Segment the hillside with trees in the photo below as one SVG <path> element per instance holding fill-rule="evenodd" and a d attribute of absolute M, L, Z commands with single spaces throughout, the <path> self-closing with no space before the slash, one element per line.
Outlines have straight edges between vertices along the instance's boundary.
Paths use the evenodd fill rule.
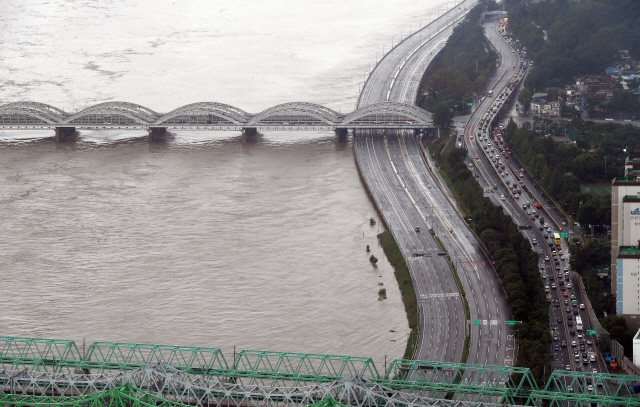
<path fill-rule="evenodd" d="M 560 86 L 572 82 L 577 75 L 602 74 L 605 68 L 616 59 L 618 50 L 627 49 L 632 56 L 640 56 L 640 2 L 632 0 L 588 0 L 579 2 L 566 0 L 548 1 L 533 3 L 527 0 L 506 0 L 505 5 L 509 15 L 509 25 L 514 34 L 532 55 L 536 63 L 527 80 L 530 88 L 540 90 L 549 86 Z M 544 41 L 543 29 L 547 32 L 548 41 Z"/>

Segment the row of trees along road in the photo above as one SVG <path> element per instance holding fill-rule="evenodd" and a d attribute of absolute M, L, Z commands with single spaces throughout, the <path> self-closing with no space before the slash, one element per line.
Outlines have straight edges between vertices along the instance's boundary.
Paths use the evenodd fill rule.
<path fill-rule="evenodd" d="M 520 232 L 517 226 L 508 215 L 505 215 L 501 207 L 493 204 L 490 199 L 483 197 L 483 191 L 464 162 L 467 150 L 455 147 L 455 143 L 450 142 L 442 154 L 436 153 L 437 159 L 461 205 L 472 220 L 470 225 L 488 250 L 494 262 L 499 277 L 505 290 L 513 319 L 523 322 L 514 328 L 519 334 L 519 349 L 517 365 L 530 368 L 539 385 L 543 383 L 544 368 L 550 372 L 550 362 L 548 349 L 551 345 L 551 338 L 549 332 L 549 315 L 543 286 L 538 269 L 538 259 L 529 242 Z M 451 139 L 446 137 L 441 139 L 441 143 Z M 433 150 L 440 151 L 440 145 Z"/>
<path fill-rule="evenodd" d="M 467 104 L 473 100 L 474 95 L 483 90 L 490 74 L 495 68 L 497 54 L 492 50 L 485 40 L 482 27 L 478 24 L 483 11 L 496 9 L 496 3 L 492 0 L 481 0 L 467 15 L 464 21 L 454 28 L 453 32 L 442 51 L 436 56 L 423 76 L 420 95 L 417 101 L 417 105 L 433 113 L 434 125 L 441 128 L 448 127 L 451 123 L 452 113 L 461 113 L 468 112 Z"/>

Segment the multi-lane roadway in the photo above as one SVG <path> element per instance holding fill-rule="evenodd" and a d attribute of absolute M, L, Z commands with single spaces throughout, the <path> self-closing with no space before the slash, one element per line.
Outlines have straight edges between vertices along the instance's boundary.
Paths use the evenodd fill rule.
<path fill-rule="evenodd" d="M 408 263 L 419 303 L 420 335 L 415 354 L 417 359 L 459 362 L 464 341 L 466 318 L 454 276 L 436 240 L 440 240 L 458 272 L 469 303 L 470 319 L 487 321 L 486 325 L 470 326 L 470 347 L 467 363 L 506 365 L 513 364 L 515 344 L 512 332 L 504 322 L 510 319 L 510 312 L 500 281 L 456 207 L 447 188 L 426 163 L 424 152 L 412 133 L 400 131 L 387 133 L 358 131 L 354 139 L 354 146 L 361 173 L 387 225 L 391 230 Z M 394 48 L 376 67 L 366 83 L 359 100 L 359 107 L 383 101 L 414 103 L 422 74 L 433 57 L 444 45 L 454 26 L 476 2 L 468 1 L 457 5 L 431 27 L 427 27 Z"/>
<path fill-rule="evenodd" d="M 519 226 L 529 228 L 522 230 L 532 243 L 532 247 L 539 255 L 541 272 L 550 309 L 550 322 L 553 345 L 551 352 L 553 369 L 603 371 L 603 361 L 597 354 L 591 338 L 584 336 L 584 332 L 591 327 L 583 305 L 583 294 L 578 288 L 574 272 L 569 269 L 568 248 L 565 241 L 558 247 L 553 240 L 553 233 L 563 231 L 573 231 L 560 211 L 548 201 L 533 179 L 521 167 L 500 136 L 500 127 L 495 119 L 502 105 L 507 102 L 513 89 L 509 82 L 521 79 L 524 73 L 523 62 L 527 62 L 517 44 L 511 43 L 497 31 L 496 21 L 485 22 L 485 35 L 502 56 L 501 64 L 490 84 L 493 95 L 484 99 L 470 118 L 467 124 L 464 137 L 469 151 L 470 162 L 479 176 L 479 182 L 486 190 L 494 192 L 493 201 L 502 205 L 505 211 L 510 214 Z M 582 320 L 583 330 L 578 329 L 577 316 Z M 537 211 L 534 203 L 543 205 Z"/>

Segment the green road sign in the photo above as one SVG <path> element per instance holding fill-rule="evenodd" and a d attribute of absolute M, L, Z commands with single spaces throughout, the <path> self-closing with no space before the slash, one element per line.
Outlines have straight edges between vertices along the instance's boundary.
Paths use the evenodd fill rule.
<path fill-rule="evenodd" d="M 467 106 L 473 106 L 473 103 L 467 103 Z"/>
<path fill-rule="evenodd" d="M 481 321 L 479 320 L 473 320 L 472 323 L 473 321 L 473 325 L 481 325 Z"/>
<path fill-rule="evenodd" d="M 516 325 L 516 321 L 515 320 L 511 320 L 506 322 L 509 324 L 507 325 L 512 326 Z"/>
<path fill-rule="evenodd" d="M 597 334 L 597 330 L 586 330 L 586 335 L 596 336 Z"/>
<path fill-rule="evenodd" d="M 564 232 L 566 233 L 559 233 L 560 238 L 568 238 L 568 233 Z"/>

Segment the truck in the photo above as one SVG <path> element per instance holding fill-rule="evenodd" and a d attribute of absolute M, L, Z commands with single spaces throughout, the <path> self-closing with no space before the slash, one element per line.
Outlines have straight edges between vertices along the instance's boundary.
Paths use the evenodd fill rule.
<path fill-rule="evenodd" d="M 541 217 L 539 219 L 540 224 L 544 224 L 544 219 L 545 218 Z"/>
<path fill-rule="evenodd" d="M 583 324 L 580 316 L 576 316 L 575 321 L 576 325 L 576 329 L 578 332 L 582 332 L 583 328 Z"/>
<path fill-rule="evenodd" d="M 539 202 L 535 202 L 537 203 L 534 203 L 534 205 L 537 209 L 541 209 L 542 207 L 542 206 Z"/>

